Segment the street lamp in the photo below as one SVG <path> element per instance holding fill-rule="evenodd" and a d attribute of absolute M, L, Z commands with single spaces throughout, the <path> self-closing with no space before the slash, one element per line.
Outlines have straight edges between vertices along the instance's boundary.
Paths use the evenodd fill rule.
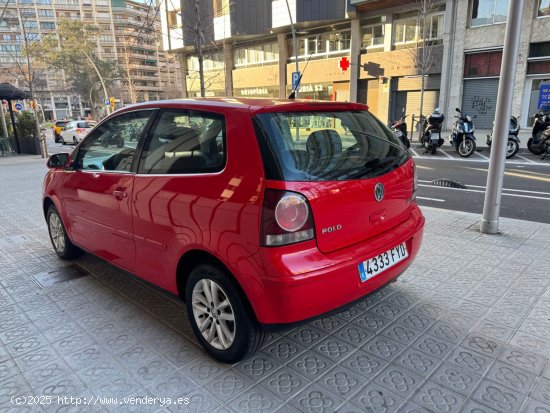
<path fill-rule="evenodd" d="M 92 92 L 95 87 L 100 84 L 102 84 L 104 87 L 104 80 L 112 81 L 121 80 L 121 78 L 107 78 L 95 82 L 90 89 L 89 96 L 89 98 L 91 106 L 93 106 L 92 96 Z M 108 95 L 106 91 L 106 89 L 104 89 L 105 97 L 106 98 L 108 99 Z"/>

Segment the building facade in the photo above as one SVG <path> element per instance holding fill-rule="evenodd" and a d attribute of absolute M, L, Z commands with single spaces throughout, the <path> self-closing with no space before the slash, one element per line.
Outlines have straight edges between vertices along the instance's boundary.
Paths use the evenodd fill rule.
<path fill-rule="evenodd" d="M 47 34 L 55 31 L 61 19 L 77 20 L 99 27 L 96 55 L 100 59 L 117 61 L 124 77 L 132 80 L 130 85 L 125 81 L 118 81 L 109 91 L 121 105 L 135 101 L 142 101 L 176 97 L 181 96 L 181 73 L 177 59 L 172 55 L 163 51 L 160 33 L 161 27 L 158 9 L 143 3 L 126 0 L 9 0 L 4 17 L 0 23 L 0 64 L 2 80 L 15 84 L 21 87 L 26 87 L 22 75 L 18 75 L 15 65 L 25 64 L 24 57 L 21 52 L 23 47 L 22 30 L 23 26 L 28 37 L 32 37 L 34 41 Z M 46 66 L 37 75 L 41 78 L 36 83 L 36 95 L 47 119 L 60 119 L 81 116 L 91 111 L 89 96 L 80 96 L 67 92 L 69 88 L 63 71 L 49 70 Z M 0 0 L 1 9 L 7 0 Z"/>
<path fill-rule="evenodd" d="M 188 96 L 200 96 L 200 91 L 197 37 L 199 33 L 207 40 L 199 45 L 204 55 L 204 75 L 206 96 L 236 96 L 285 97 L 291 92 L 292 72 L 296 70 L 296 56 L 302 77 L 299 97 L 363 102 L 383 121 L 400 117 L 403 111 L 412 118 L 440 106 L 451 123 L 457 107 L 472 115 L 477 115 L 476 122 L 477 129 L 490 129 L 494 118 L 508 6 L 508 0 L 424 0 L 417 2 L 402 0 L 287 0 L 269 0 L 209 0 L 202 3 L 198 14 L 202 30 L 192 30 L 181 23 L 198 21 L 194 0 L 182 0 L 175 3 L 166 3 L 161 11 L 164 47 L 178 54 L 181 62 L 184 93 Z M 538 103 L 540 87 L 550 82 L 550 0 L 525 0 L 521 44 L 514 88 L 513 114 L 520 115 L 522 126 L 529 125 Z M 343 56 L 351 63 L 345 72 L 339 67 Z M 292 36 L 290 15 L 295 27 L 296 43 Z"/>

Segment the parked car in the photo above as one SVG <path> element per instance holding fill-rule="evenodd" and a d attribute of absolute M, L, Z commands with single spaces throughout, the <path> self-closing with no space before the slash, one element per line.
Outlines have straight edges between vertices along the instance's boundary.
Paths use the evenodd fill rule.
<path fill-rule="evenodd" d="M 62 259 L 71 259 L 87 251 L 184 299 L 194 333 L 207 352 L 220 361 L 234 363 L 259 349 L 267 330 L 317 317 L 346 305 L 393 281 L 411 264 L 421 245 L 424 219 L 416 203 L 416 169 L 412 158 L 401 142 L 361 104 L 287 100 L 212 98 L 144 103 L 121 109 L 99 124 L 71 154 L 54 154 L 49 160 L 43 195 L 43 208 L 54 250 Z M 106 136 L 119 135 L 124 141 L 122 146 Z M 139 142 L 129 145 L 138 130 Z"/>
<path fill-rule="evenodd" d="M 71 121 L 67 123 L 63 129 L 60 134 L 60 140 L 63 145 L 70 142 L 76 145 L 98 124 L 95 121 L 79 120 L 77 121 Z"/>
<path fill-rule="evenodd" d="M 63 129 L 69 121 L 67 120 L 62 120 L 60 121 L 56 121 L 53 127 L 52 126 L 54 137 L 54 141 L 57 143 L 61 141 L 61 137 L 60 134 Z"/>

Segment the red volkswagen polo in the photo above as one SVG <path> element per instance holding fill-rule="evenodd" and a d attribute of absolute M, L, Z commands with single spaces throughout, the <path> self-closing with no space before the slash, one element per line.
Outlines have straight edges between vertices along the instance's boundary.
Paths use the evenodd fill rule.
<path fill-rule="evenodd" d="M 99 124 L 78 146 L 72 154 L 53 155 L 48 162 L 49 170 L 44 183 L 43 206 L 53 247 L 60 258 L 73 259 L 86 250 L 143 279 L 181 297 L 186 303 L 189 318 L 198 340 L 214 358 L 232 364 L 260 348 L 266 327 L 303 321 L 318 316 L 357 300 L 398 277 L 411 264 L 421 245 L 424 219 L 415 201 L 416 177 L 414 161 L 398 139 L 361 104 L 286 100 L 217 98 L 150 102 L 121 109 Z"/>

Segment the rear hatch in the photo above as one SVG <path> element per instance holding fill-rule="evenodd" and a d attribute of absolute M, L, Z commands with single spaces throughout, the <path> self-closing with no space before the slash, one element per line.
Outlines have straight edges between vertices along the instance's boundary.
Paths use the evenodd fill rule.
<path fill-rule="evenodd" d="M 409 216 L 413 193 L 414 165 L 408 153 L 400 141 L 394 138 L 393 134 L 367 111 L 298 112 L 268 113 L 256 115 L 259 140 L 263 155 L 268 186 L 302 193 L 307 198 L 312 210 L 318 247 L 323 252 L 331 252 L 373 237 L 406 220 Z"/>

